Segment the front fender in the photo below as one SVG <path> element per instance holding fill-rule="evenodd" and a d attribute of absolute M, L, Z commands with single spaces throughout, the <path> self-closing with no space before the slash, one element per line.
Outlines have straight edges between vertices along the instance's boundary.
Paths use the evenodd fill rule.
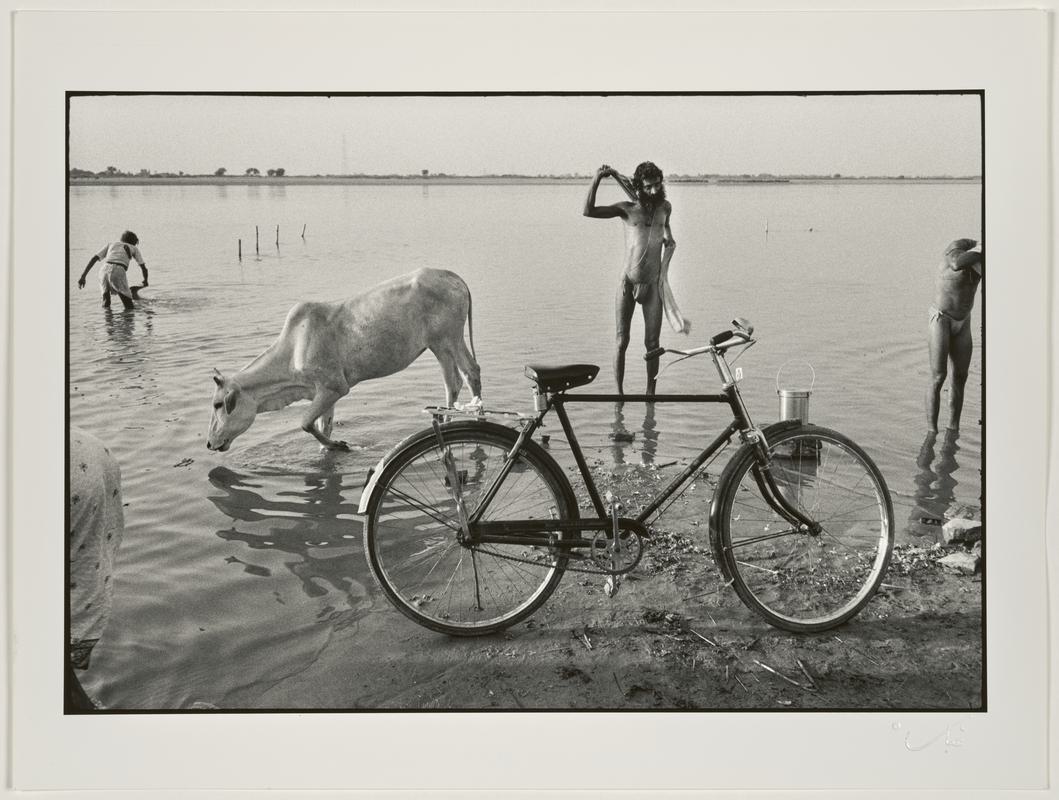
<path fill-rule="evenodd" d="M 722 497 L 721 489 L 740 460 L 744 450 L 753 447 L 753 444 L 743 444 L 731 458 L 719 478 L 716 490 L 711 501 L 709 516 L 709 527 L 711 546 L 716 560 L 725 580 L 731 580 L 726 560 L 721 557 L 720 532 L 721 505 Z M 800 427 L 802 423 L 800 419 L 792 419 L 779 421 L 765 427 L 761 430 L 767 446 L 775 436 L 782 432 Z"/>

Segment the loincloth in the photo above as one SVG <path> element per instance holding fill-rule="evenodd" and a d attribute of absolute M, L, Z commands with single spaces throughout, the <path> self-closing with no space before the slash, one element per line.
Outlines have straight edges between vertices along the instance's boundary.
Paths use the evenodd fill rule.
<path fill-rule="evenodd" d="M 960 320 L 950 314 L 939 309 L 935 306 L 931 305 L 928 314 L 928 324 L 932 324 L 943 319 L 947 321 L 950 334 L 956 334 L 961 333 L 966 326 L 971 314 L 969 314 Z"/>
<path fill-rule="evenodd" d="M 657 281 L 640 283 L 631 281 L 623 275 L 620 289 L 623 296 L 627 298 L 631 296 L 634 301 L 641 304 L 646 304 L 654 302 L 658 299 Z"/>

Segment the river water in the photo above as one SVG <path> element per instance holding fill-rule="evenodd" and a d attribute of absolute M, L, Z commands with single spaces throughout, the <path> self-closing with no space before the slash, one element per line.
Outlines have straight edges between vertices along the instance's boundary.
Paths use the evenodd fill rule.
<path fill-rule="evenodd" d="M 127 529 L 116 569 L 114 616 L 85 676 L 86 688 L 112 707 L 174 709 L 199 699 L 227 707 L 301 667 L 335 629 L 355 622 L 380 602 L 363 557 L 357 504 L 366 471 L 394 442 L 428 423 L 420 408 L 444 401 L 440 370 L 429 352 L 400 374 L 358 386 L 336 406 L 335 436 L 355 445 L 349 453 L 325 453 L 298 427 L 299 407 L 261 415 L 225 454 L 205 450 L 214 369 L 234 373 L 273 341 L 294 301 L 344 299 L 390 277 L 424 266 L 454 269 L 472 290 L 474 339 L 488 408 L 529 411 L 531 399 L 524 363 L 586 361 L 602 365 L 597 392 L 612 388 L 613 298 L 623 248 L 620 222 L 581 217 L 585 185 L 139 186 L 71 188 L 69 211 L 70 303 L 68 328 L 70 423 L 102 438 L 122 465 Z M 980 236 L 980 185 L 975 182 L 668 186 L 677 249 L 670 280 L 693 334 L 682 338 L 663 325 L 662 345 L 698 345 L 738 315 L 752 320 L 759 343 L 741 357 L 744 397 L 759 424 L 777 418 L 777 374 L 784 388 L 807 388 L 812 365 L 811 420 L 848 434 L 876 459 L 893 493 L 900 542 L 933 542 L 946 509 L 980 503 L 982 390 L 980 300 L 972 318 L 976 346 L 958 439 L 926 437 L 923 402 L 927 378 L 926 325 L 936 263 L 950 239 Z M 571 409 L 584 448 L 605 467 L 644 462 L 662 466 L 688 459 L 726 423 L 722 407 L 614 407 L 604 404 Z M 82 292 L 75 281 L 91 254 L 126 228 L 137 231 L 152 276 L 145 302 L 132 312 L 100 309 L 94 270 Z M 717 391 L 712 365 L 702 357 L 665 370 L 659 391 Z M 642 390 L 642 321 L 636 317 L 625 390 Z M 556 425 L 551 446 L 563 457 Z"/>

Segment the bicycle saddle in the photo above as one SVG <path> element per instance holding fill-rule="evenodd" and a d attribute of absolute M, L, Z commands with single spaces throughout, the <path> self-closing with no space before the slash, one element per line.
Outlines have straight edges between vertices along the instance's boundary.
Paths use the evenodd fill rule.
<path fill-rule="evenodd" d="M 524 371 L 526 376 L 537 383 L 540 392 L 545 393 L 561 392 L 567 389 L 587 384 L 593 381 L 599 371 L 600 366 L 589 364 L 572 364 L 557 366 L 533 365 L 526 365 Z"/>

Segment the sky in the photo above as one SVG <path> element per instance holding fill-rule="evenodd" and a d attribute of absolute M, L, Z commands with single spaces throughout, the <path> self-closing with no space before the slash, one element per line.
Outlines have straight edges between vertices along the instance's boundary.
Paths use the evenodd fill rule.
<path fill-rule="evenodd" d="M 122 171 L 212 173 L 222 166 L 231 174 L 282 167 L 289 174 L 412 174 L 421 172 L 475 175 L 512 173 L 534 175 L 590 174 L 603 162 L 629 173 L 639 161 L 653 160 L 668 174 L 706 174 L 979 175 L 981 171 L 980 101 L 978 95 L 894 95 L 736 96 L 369 96 L 79 96 L 69 98 L 70 167 L 100 171 L 112 165 Z"/>

